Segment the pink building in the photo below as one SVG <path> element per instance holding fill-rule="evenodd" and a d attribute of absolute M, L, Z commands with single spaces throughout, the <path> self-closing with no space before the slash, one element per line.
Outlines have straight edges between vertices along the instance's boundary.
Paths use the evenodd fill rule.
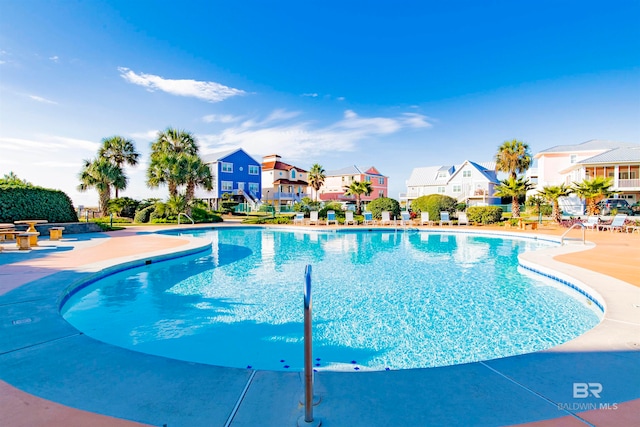
<path fill-rule="evenodd" d="M 360 197 L 363 202 L 368 202 L 381 197 L 388 197 L 388 177 L 381 174 L 375 167 L 371 166 L 366 168 L 354 166 L 350 166 L 345 168 L 326 172 L 324 184 L 319 190 L 319 200 L 326 201 L 334 200 L 343 202 L 354 201 L 356 200 L 355 196 L 348 196 L 344 194 L 346 190 L 354 181 L 363 182 L 370 182 L 371 186 L 373 190 L 369 196 L 364 195 Z"/>

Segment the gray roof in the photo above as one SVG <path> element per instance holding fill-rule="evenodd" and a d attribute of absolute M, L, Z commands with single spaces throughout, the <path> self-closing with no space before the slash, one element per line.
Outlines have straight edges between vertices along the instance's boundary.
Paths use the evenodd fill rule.
<path fill-rule="evenodd" d="M 578 162 L 580 164 L 608 163 L 635 162 L 640 162 L 640 145 L 633 147 L 625 147 L 613 149 Z"/>
<path fill-rule="evenodd" d="M 461 165 L 455 166 L 435 166 L 414 168 L 409 178 L 406 182 L 407 186 L 418 186 L 442 184 L 448 182 L 450 177 L 454 176 L 462 167 L 466 162 L 482 173 L 488 181 L 497 182 L 495 171 L 495 162 L 489 162 L 477 163 L 469 161 L 465 161 Z M 446 178 L 437 178 L 439 171 L 450 171 L 451 175 Z"/>
<path fill-rule="evenodd" d="M 325 176 L 332 176 L 353 175 L 365 174 L 370 169 L 375 167 L 371 166 L 365 167 L 352 165 L 341 169 L 333 170 L 325 172 Z M 381 173 L 380 176 L 384 176 Z M 372 173 L 368 175 L 373 175 Z"/>
<path fill-rule="evenodd" d="M 213 163 L 217 162 L 238 151 L 245 151 L 241 148 L 237 148 L 233 149 L 211 153 L 204 155 L 200 155 L 204 163 Z M 256 160 L 256 157 L 249 154 L 245 152 L 246 154 L 259 164 L 261 163 Z"/>
<path fill-rule="evenodd" d="M 604 150 L 608 150 L 625 147 L 637 147 L 640 145 L 636 144 L 602 140 L 590 140 L 579 144 L 567 145 L 558 145 L 545 150 L 540 151 L 540 153 L 553 153 L 574 152 L 583 151 Z"/>

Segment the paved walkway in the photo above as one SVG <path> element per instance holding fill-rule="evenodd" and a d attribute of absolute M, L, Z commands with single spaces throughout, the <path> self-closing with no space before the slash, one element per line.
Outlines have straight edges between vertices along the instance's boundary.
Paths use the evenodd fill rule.
<path fill-rule="evenodd" d="M 300 373 L 239 370 L 178 361 L 142 354 L 98 342 L 73 329 L 59 315 L 58 307 L 65 290 L 123 264 L 131 266 L 154 262 L 172 252 L 190 253 L 209 249 L 209 241 L 149 233 L 149 227 L 104 234 L 66 236 L 60 243 L 43 240 L 40 247 L 28 253 L 15 251 L 5 243 L 0 258 L 0 426 L 134 426 L 138 425 L 199 426 L 295 426 L 304 412 L 300 404 L 302 381 Z M 471 364 L 440 368 L 364 373 L 319 372 L 316 376 L 316 391 L 321 400 L 315 411 L 323 426 L 394 426 L 398 425 L 475 426 L 524 425 L 531 426 L 640 426 L 640 337 L 640 235 L 587 231 L 587 238 L 596 245 L 570 245 L 523 255 L 522 262 L 544 272 L 579 283 L 606 302 L 607 311 L 602 324 L 580 337 L 548 351 Z M 600 383 L 603 388 L 600 398 L 573 398 L 573 383 Z M 550 229 L 538 232 L 557 236 L 564 230 Z M 458 231 L 487 230 L 482 227 L 460 227 Z"/>

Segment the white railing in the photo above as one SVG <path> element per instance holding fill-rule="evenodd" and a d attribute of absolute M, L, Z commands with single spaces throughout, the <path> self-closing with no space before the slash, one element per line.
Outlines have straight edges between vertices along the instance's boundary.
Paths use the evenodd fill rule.
<path fill-rule="evenodd" d="M 195 224 L 194 220 L 189 216 L 185 213 L 182 213 L 182 212 L 178 214 L 178 224 L 180 225 L 181 222 L 180 221 L 181 216 L 184 216 L 191 221 L 192 224 Z"/>

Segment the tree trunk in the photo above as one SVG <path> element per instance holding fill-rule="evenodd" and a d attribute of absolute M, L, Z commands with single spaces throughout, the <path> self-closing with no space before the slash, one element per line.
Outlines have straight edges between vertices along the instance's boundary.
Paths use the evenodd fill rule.
<path fill-rule="evenodd" d="M 108 205 L 110 198 L 110 191 L 108 188 L 107 190 L 101 191 L 99 194 L 99 209 L 101 213 L 102 216 L 104 217 L 108 216 Z"/>
<path fill-rule="evenodd" d="M 192 182 L 188 182 L 186 187 L 185 196 L 185 213 L 189 216 L 191 216 L 191 200 L 193 200 L 195 192 L 195 184 Z"/>
<path fill-rule="evenodd" d="M 559 206 L 559 204 L 557 200 L 554 200 L 553 203 L 553 208 L 552 217 L 554 218 L 555 222 L 560 223 L 561 221 L 561 216 Z"/>
<path fill-rule="evenodd" d="M 512 218 L 519 218 L 520 216 L 520 209 L 519 202 L 517 197 L 514 197 L 512 200 Z"/>

